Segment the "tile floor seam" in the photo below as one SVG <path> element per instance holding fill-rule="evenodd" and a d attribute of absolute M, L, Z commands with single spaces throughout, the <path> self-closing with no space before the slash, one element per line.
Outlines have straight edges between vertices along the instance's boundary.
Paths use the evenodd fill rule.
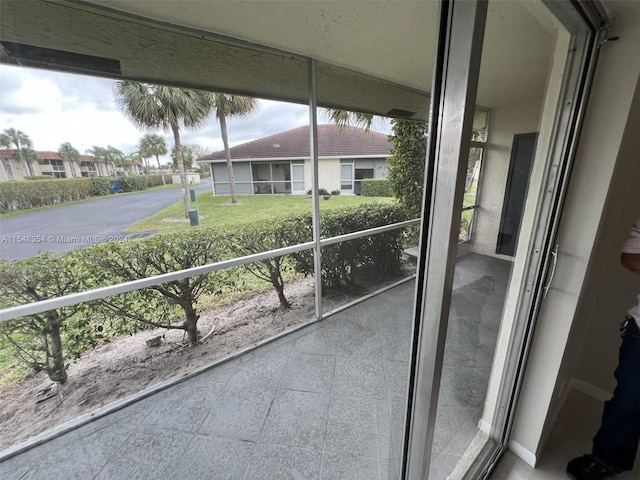
<path fill-rule="evenodd" d="M 262 424 L 258 433 L 256 436 L 256 444 L 264 443 L 266 442 L 261 442 L 262 435 L 263 437 L 265 427 L 270 414 L 271 414 L 275 401 L 279 391 L 286 391 L 286 389 L 280 389 L 276 387 L 273 390 L 273 394 L 269 403 L 269 406 L 262 422 Z M 271 390 L 273 389 L 268 389 Z"/>
<path fill-rule="evenodd" d="M 213 411 L 217 405 L 218 400 L 226 389 L 225 385 L 218 395 L 218 397 L 215 404 L 211 406 L 206 415 L 204 415 L 201 421 L 198 426 L 195 427 L 195 433 L 198 434 L 201 430 L 202 427 Z"/>
<path fill-rule="evenodd" d="M 337 366 L 337 344 L 336 347 L 336 353 L 331 355 L 333 358 L 333 367 L 331 377 L 331 385 L 329 391 L 329 401 L 327 413 L 325 419 L 325 423 L 323 432 L 322 447 L 320 454 L 321 461 L 320 465 L 319 474 L 319 479 L 323 479 L 325 462 L 326 451 L 327 431 L 329 422 L 329 418 L 333 401 L 336 396 L 334 392 L 336 370 Z"/>
<path fill-rule="evenodd" d="M 119 446 L 113 450 L 111 454 L 98 471 L 92 478 L 92 480 L 96 480 L 103 470 L 107 467 L 114 457 L 125 445 L 132 435 L 140 429 L 141 425 L 139 423 L 133 427 L 129 433 L 123 440 Z M 151 414 L 149 412 L 144 418 Z M 114 422 L 115 425 L 119 422 Z"/>

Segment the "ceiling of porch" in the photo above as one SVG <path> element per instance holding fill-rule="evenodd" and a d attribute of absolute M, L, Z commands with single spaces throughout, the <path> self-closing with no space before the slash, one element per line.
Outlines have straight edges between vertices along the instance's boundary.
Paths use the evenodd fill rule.
<path fill-rule="evenodd" d="M 0 32 L 2 40 L 94 56 L 119 62 L 120 74 L 101 73 L 105 75 L 232 92 L 305 103 L 308 98 L 306 58 L 318 59 L 318 105 L 383 114 L 396 110 L 399 116 L 418 119 L 426 118 L 437 36 L 439 2 L 431 1 L 249 1 L 205 0 L 163 1 L 90 0 L 74 2 L 3 2 Z M 540 100 L 543 96 L 557 30 L 546 7 L 530 2 L 490 2 L 477 104 L 491 108 L 506 103 Z M 5 63 L 12 62 L 3 54 Z"/>

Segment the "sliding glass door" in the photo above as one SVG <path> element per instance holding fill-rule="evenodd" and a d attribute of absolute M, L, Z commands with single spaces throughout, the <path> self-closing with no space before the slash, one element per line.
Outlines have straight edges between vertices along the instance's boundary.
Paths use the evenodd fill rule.
<path fill-rule="evenodd" d="M 414 324 L 414 341 L 404 473 L 407 479 L 479 478 L 505 447 L 531 331 L 556 259 L 553 240 L 572 157 L 572 143 L 579 125 L 580 104 L 593 60 L 594 30 L 571 4 L 535 2 L 453 2 L 443 3 L 439 52 L 433 96 Z M 473 235 L 459 248 L 460 222 L 470 197 L 474 197 Z M 469 161 L 477 160 L 469 148 L 482 146 L 482 176 Z M 475 111 L 486 111 L 485 128 L 481 139 L 476 130 Z"/>

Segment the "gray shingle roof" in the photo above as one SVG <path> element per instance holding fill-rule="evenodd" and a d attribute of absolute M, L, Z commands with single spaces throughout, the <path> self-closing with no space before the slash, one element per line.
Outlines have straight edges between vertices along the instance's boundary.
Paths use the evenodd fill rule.
<path fill-rule="evenodd" d="M 343 158 L 356 156 L 385 157 L 389 155 L 391 145 L 387 134 L 371 131 L 367 133 L 364 129 L 356 127 L 340 128 L 334 125 L 318 125 L 318 148 L 320 157 L 339 157 Z M 297 128 L 238 145 L 230 149 L 232 160 L 264 159 L 310 158 L 310 139 L 309 126 L 303 126 Z M 223 150 L 198 158 L 198 161 L 216 161 L 225 159 L 225 154 Z"/>

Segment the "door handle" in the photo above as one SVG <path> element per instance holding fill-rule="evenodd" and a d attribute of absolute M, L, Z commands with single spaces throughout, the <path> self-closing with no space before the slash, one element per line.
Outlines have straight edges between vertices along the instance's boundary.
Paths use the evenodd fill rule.
<path fill-rule="evenodd" d="M 553 281 L 555 274 L 557 265 L 558 253 L 559 245 L 556 245 L 553 251 L 551 252 L 552 260 L 551 272 L 548 278 L 548 281 L 543 290 L 543 298 L 547 298 L 546 297 Z"/>

